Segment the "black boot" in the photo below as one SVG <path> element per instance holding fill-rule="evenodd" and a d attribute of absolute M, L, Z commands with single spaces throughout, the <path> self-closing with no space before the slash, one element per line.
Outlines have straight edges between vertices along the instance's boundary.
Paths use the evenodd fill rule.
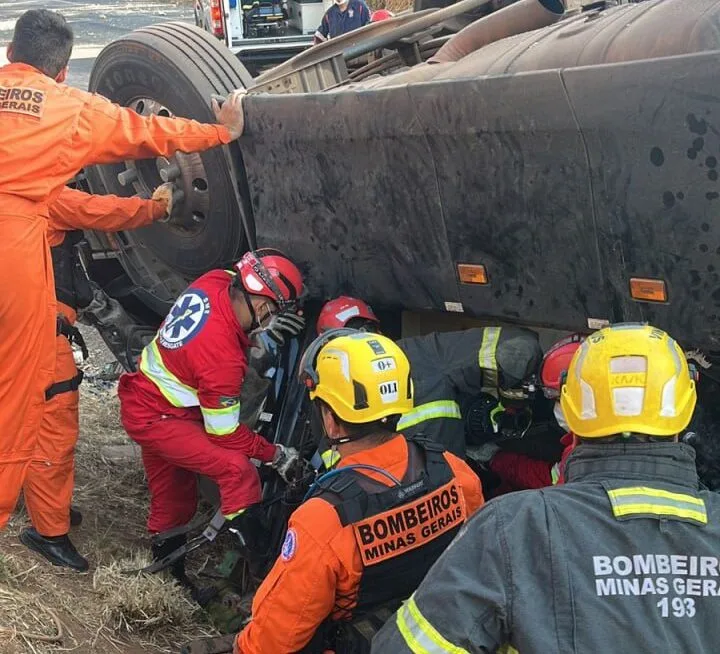
<path fill-rule="evenodd" d="M 171 564 L 168 569 L 173 577 L 177 580 L 180 585 L 188 590 L 193 600 L 197 602 L 200 606 L 204 606 L 212 600 L 216 593 L 215 589 L 211 588 L 203 588 L 199 587 L 190 580 L 186 573 L 185 566 L 185 561 L 186 557 L 182 556 L 181 558 Z M 158 561 L 169 555 L 187 542 L 187 538 L 185 534 L 175 536 L 162 540 L 153 539 L 151 546 L 154 561 Z"/>
<path fill-rule="evenodd" d="M 81 525 L 83 520 L 83 515 L 76 507 L 72 506 L 70 508 L 70 524 L 73 528 Z"/>
<path fill-rule="evenodd" d="M 34 528 L 30 527 L 22 530 L 19 536 L 20 541 L 30 549 L 40 554 L 54 565 L 68 567 L 81 572 L 87 571 L 89 567 L 88 561 L 78 553 L 67 535 L 52 537 L 45 537 L 39 534 Z"/>

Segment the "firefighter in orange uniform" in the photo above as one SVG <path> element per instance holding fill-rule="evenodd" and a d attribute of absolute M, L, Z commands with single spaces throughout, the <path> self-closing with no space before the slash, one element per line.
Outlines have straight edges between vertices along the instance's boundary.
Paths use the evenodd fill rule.
<path fill-rule="evenodd" d="M 176 151 L 198 151 L 229 143 L 243 132 L 242 92 L 234 92 L 221 108 L 213 104 L 220 125 L 207 125 L 181 118 L 141 117 L 135 111 L 119 107 L 105 99 L 64 85 L 73 39 L 72 30 L 60 14 L 43 9 L 26 11 L 18 20 L 7 54 L 10 63 L 0 68 L 0 239 L 0 365 L 0 530 L 4 527 L 14 507 L 36 447 L 46 392 L 54 375 L 56 311 L 52 268 L 46 233 L 49 208 L 63 191 L 65 183 L 85 165 L 171 155 Z"/>
<path fill-rule="evenodd" d="M 303 356 L 300 373 L 328 436 L 341 454 L 339 467 L 318 479 L 304 503 L 293 513 L 279 558 L 254 597 L 252 619 L 236 640 L 235 654 L 277 654 L 334 651 L 369 652 L 371 635 L 364 627 L 370 624 L 379 629 L 383 618 L 411 594 L 463 524 L 484 502 L 480 481 L 465 463 L 429 440 L 407 439 L 394 431 L 400 415 L 413 408 L 409 361 L 399 347 L 387 337 L 344 329 L 327 331 L 313 342 Z"/>
<path fill-rule="evenodd" d="M 72 342 L 77 340 L 84 347 L 81 336 L 75 326 L 78 311 L 88 305 L 93 298 L 92 289 L 77 255 L 75 244 L 82 235 L 81 229 L 112 231 L 137 228 L 168 217 L 172 210 L 172 185 L 168 183 L 158 187 L 150 200 L 112 196 L 94 196 L 66 187 L 55 202 L 50 206 L 47 237 L 51 250 L 57 299 L 56 363 L 53 383 L 46 392 L 46 400 L 36 450 L 28 471 L 23 488 L 26 506 L 33 526 L 22 531 L 19 540 L 54 564 L 83 571 L 88 569 L 88 561 L 78 553 L 68 536 L 74 475 L 74 451 L 79 432 L 78 388 L 82 378 L 74 359 Z"/>

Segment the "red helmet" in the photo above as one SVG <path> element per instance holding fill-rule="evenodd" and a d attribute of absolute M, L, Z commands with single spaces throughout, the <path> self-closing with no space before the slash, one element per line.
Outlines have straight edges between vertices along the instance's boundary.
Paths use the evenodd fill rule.
<path fill-rule="evenodd" d="M 370 306 L 362 300 L 347 296 L 341 296 L 325 303 L 320 312 L 316 325 L 317 334 L 322 334 L 330 329 L 344 328 L 352 319 L 361 318 L 379 325 L 379 321 Z"/>
<path fill-rule="evenodd" d="M 394 17 L 394 14 L 388 10 L 384 9 L 379 9 L 371 12 L 371 21 L 373 23 L 389 19 Z"/>
<path fill-rule="evenodd" d="M 578 334 L 574 334 L 557 342 L 545 353 L 540 369 L 540 374 L 544 395 L 550 399 L 557 399 L 559 396 L 564 374 L 568 369 L 572 358 L 585 339 L 585 336 Z"/>
<path fill-rule="evenodd" d="M 237 280 L 248 294 L 268 297 L 276 303 L 280 311 L 293 311 L 297 309 L 298 302 L 304 294 L 302 274 L 295 264 L 280 251 L 268 248 L 265 248 L 247 252 L 233 267 L 238 276 Z"/>

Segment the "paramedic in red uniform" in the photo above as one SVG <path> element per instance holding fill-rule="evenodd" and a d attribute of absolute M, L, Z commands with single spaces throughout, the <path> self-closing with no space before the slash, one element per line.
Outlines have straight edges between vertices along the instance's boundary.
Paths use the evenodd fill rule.
<path fill-rule="evenodd" d="M 65 183 L 86 165 L 173 155 L 176 151 L 195 152 L 229 143 L 243 132 L 242 93 L 233 93 L 220 109 L 214 104 L 219 124 L 208 125 L 181 118 L 145 117 L 98 96 L 64 85 L 73 42 L 73 32 L 61 14 L 43 9 L 31 9 L 18 19 L 7 55 L 9 64 L 0 68 L 0 280 L 0 474 L 0 530 L 4 527 L 15 505 L 28 468 L 35 454 L 47 387 L 51 385 L 55 367 L 56 313 L 52 265 L 46 234 L 48 209 L 64 189 Z"/>
<path fill-rule="evenodd" d="M 184 544 L 185 536 L 166 538 L 161 533 L 190 522 L 196 511 L 196 474 L 206 475 L 217 483 L 220 491 L 222 512 L 229 521 L 236 518 L 248 507 L 261 499 L 261 486 L 258 473 L 250 458 L 273 465 L 281 474 L 298 455 L 293 449 L 270 443 L 240 422 L 240 396 L 247 367 L 248 332 L 265 328 L 281 345 L 285 338 L 295 336 L 303 329 L 304 319 L 295 312 L 304 287 L 301 273 L 290 260 L 277 250 L 261 249 L 244 255 L 231 271 L 214 269 L 193 282 L 176 301 L 151 343 L 143 349 L 138 372 L 122 375 L 119 384 L 122 422 L 129 436 L 140 445 L 151 497 L 148 530 L 154 535 L 153 552 L 157 561 Z M 183 560 L 170 570 L 181 582 L 186 583 Z"/>

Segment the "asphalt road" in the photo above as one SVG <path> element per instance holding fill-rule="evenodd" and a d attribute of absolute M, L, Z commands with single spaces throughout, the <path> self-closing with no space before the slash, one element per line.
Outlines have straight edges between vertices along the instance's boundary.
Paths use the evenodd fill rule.
<path fill-rule="evenodd" d="M 86 90 L 95 56 L 111 41 L 135 29 L 161 22 L 181 20 L 194 23 L 192 4 L 186 1 L 108 0 L 97 0 L 93 2 L 78 0 L 46 0 L 41 3 L 36 0 L 0 0 L 0 44 L 10 43 L 16 19 L 26 10 L 40 7 L 61 12 L 70 22 L 75 32 L 75 46 L 70 65 L 69 84 Z M 6 63 L 5 50 L 3 46 L 0 50 L 0 66 Z"/>

